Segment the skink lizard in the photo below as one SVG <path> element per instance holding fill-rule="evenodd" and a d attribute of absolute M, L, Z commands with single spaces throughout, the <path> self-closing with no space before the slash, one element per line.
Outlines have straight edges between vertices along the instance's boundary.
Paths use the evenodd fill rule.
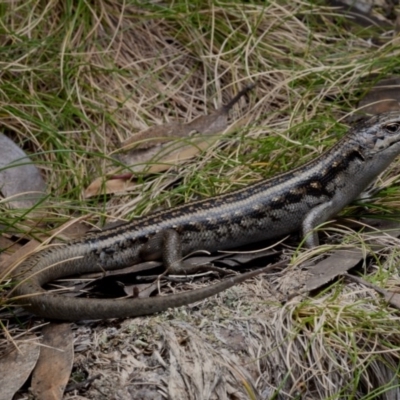
<path fill-rule="evenodd" d="M 196 250 L 214 252 L 268 239 L 274 239 L 301 229 L 307 246 L 312 247 L 318 245 L 318 235 L 312 230 L 334 216 L 345 206 L 358 197 L 365 189 L 400 153 L 400 112 L 388 112 L 367 119 L 357 124 L 335 145 L 315 159 L 295 169 L 230 193 L 186 204 L 139 218 L 120 226 L 89 235 L 81 239 L 58 246 L 50 247 L 30 256 L 17 267 L 13 274 L 16 284 L 13 294 L 17 295 L 25 308 L 42 317 L 63 320 L 98 319 L 130 317 L 154 313 L 200 300 L 223 290 L 259 273 L 255 271 L 229 278 L 208 287 L 184 293 L 140 299 L 95 299 L 71 298 L 45 291 L 42 286 L 50 281 L 70 275 L 119 269 L 142 261 L 160 259 L 170 271 L 180 271 L 182 257 Z"/>

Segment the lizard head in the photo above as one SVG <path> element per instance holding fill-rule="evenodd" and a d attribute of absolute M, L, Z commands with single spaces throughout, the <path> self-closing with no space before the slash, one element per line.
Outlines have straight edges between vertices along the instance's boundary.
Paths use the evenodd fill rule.
<path fill-rule="evenodd" d="M 373 157 L 380 152 L 382 157 L 387 157 L 392 158 L 400 154 L 400 110 L 398 111 L 392 111 L 385 113 L 379 114 L 369 118 L 358 124 L 353 128 L 354 138 L 362 150 L 363 155 L 366 157 Z"/>

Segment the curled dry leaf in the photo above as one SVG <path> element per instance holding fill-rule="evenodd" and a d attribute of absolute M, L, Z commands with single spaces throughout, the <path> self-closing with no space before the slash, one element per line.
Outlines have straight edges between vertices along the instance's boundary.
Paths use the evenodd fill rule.
<path fill-rule="evenodd" d="M 44 195 L 46 190 L 46 186 L 37 168 L 21 149 L 11 140 L 4 135 L 0 134 L 0 191 L 8 206 L 14 208 L 21 208 L 28 209 L 33 207 Z"/>
<path fill-rule="evenodd" d="M 144 131 L 137 133 L 123 143 L 120 150 L 125 151 L 130 149 L 139 150 L 145 150 L 153 147 L 159 144 L 180 138 L 185 138 L 192 134 L 198 133 L 200 134 L 209 135 L 221 132 L 227 128 L 228 114 L 232 107 L 238 102 L 240 98 L 254 88 L 255 84 L 249 84 L 225 105 L 221 107 L 213 113 L 209 115 L 200 116 L 186 124 L 179 123 L 175 122 L 158 126 L 152 127 Z M 135 162 L 135 151 L 131 153 L 132 158 Z"/>
<path fill-rule="evenodd" d="M 135 166 L 131 166 L 130 169 L 136 169 L 149 174 L 153 174 L 165 171 L 173 166 L 180 165 L 193 157 L 213 144 L 216 139 L 212 137 L 203 137 L 201 138 L 192 138 L 189 144 L 181 141 L 168 143 L 169 146 L 153 148 L 156 157 L 150 162 L 139 163 Z M 120 175 L 121 169 L 113 171 L 105 177 L 101 177 L 94 180 L 85 191 L 84 197 L 89 198 L 104 193 L 108 194 L 119 193 L 125 193 L 135 188 L 136 182 L 132 180 L 132 173 Z"/>
<path fill-rule="evenodd" d="M 175 122 L 153 127 L 136 134 L 121 144 L 121 148 L 113 154 L 114 158 L 129 168 L 129 172 L 122 173 L 120 168 L 108 174 L 108 179 L 99 178 L 92 182 L 83 195 L 87 198 L 103 193 L 123 193 L 134 187 L 135 183 L 131 181 L 134 172 L 152 174 L 167 170 L 172 166 L 178 165 L 190 159 L 213 144 L 217 138 L 210 136 L 224 131 L 227 127 L 229 112 L 242 96 L 254 88 L 255 84 L 249 84 L 236 95 L 228 104 L 221 107 L 210 115 L 201 116 L 186 124 Z M 198 134 L 198 137 L 191 137 Z M 184 140 L 190 138 L 190 141 Z"/>

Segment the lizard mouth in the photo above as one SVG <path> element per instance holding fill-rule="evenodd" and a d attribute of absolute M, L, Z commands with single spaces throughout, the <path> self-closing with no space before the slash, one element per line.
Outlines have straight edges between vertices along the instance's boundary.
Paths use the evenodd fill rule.
<path fill-rule="evenodd" d="M 375 154 L 381 153 L 389 149 L 395 145 L 398 144 L 400 144 L 400 136 L 397 140 L 393 140 L 391 143 L 387 144 L 382 143 L 380 146 L 376 146 L 377 148 Z M 377 141 L 376 139 L 375 143 L 375 145 Z"/>

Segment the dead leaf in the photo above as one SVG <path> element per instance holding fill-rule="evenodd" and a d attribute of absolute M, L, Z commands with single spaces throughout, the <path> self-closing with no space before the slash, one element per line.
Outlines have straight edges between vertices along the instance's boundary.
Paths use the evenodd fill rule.
<path fill-rule="evenodd" d="M 158 126 L 155 126 L 135 134 L 130 138 L 121 144 L 121 150 L 138 149 L 147 149 L 159 144 L 179 138 L 186 138 L 193 133 L 199 133 L 209 135 L 221 132 L 227 128 L 228 114 L 231 109 L 240 99 L 244 95 L 254 88 L 256 84 L 249 84 L 225 105 L 221 107 L 212 114 L 198 117 L 186 124 L 174 122 Z"/>
<path fill-rule="evenodd" d="M 0 135 L 0 190 L 5 199 L 2 203 L 6 203 L 9 207 L 29 209 L 33 207 L 36 203 L 42 199 L 45 194 L 46 186 L 38 169 L 20 148 L 10 139 L 4 135 Z"/>
<path fill-rule="evenodd" d="M 98 178 L 90 184 L 83 194 L 87 198 L 101 194 L 125 193 L 135 187 L 136 183 L 131 181 L 135 173 L 155 174 L 167 170 L 173 166 L 180 165 L 212 145 L 219 138 L 211 136 L 227 129 L 228 114 L 233 105 L 245 94 L 254 88 L 255 84 L 249 84 L 242 90 L 226 105 L 209 115 L 201 116 L 186 124 L 177 123 L 175 122 L 153 127 L 136 134 L 121 144 L 121 148 L 112 156 L 125 166 L 114 170 L 105 177 Z M 124 168 L 129 166 L 129 172 Z M 198 135 L 196 138 L 191 135 Z"/>
<path fill-rule="evenodd" d="M 233 253 L 232 251 L 226 252 L 222 252 L 225 254 L 225 258 L 222 261 L 223 264 L 227 259 L 235 262 L 240 265 L 244 265 L 252 262 L 256 260 L 277 255 L 281 253 L 269 248 L 261 250 L 253 251 L 238 251 Z"/>
<path fill-rule="evenodd" d="M 40 351 L 40 346 L 32 340 L 26 340 L 27 341 L 18 344 L 18 348 L 14 348 L 11 352 L 1 357 L 0 358 L 0 400 L 12 400 L 15 394 L 27 380 L 36 364 Z"/>
<path fill-rule="evenodd" d="M 393 220 L 388 219 L 368 218 L 361 218 L 359 221 L 362 226 L 372 227 L 367 229 L 371 232 L 379 231 L 381 235 L 389 235 L 393 237 L 397 237 L 400 236 L 400 221 L 395 219 Z"/>
<path fill-rule="evenodd" d="M 74 355 L 73 344 L 73 335 L 69 323 L 64 323 L 60 324 L 52 323 L 43 328 L 43 340 L 39 359 L 36 367 L 33 373 L 31 389 L 37 398 L 43 400 L 51 400 L 62 399 L 64 391 L 69 379 L 72 368 Z"/>
<path fill-rule="evenodd" d="M 136 182 L 131 180 L 132 176 L 131 174 L 129 177 L 123 178 L 114 179 L 110 179 L 106 177 L 101 177 L 97 178 L 88 186 L 84 192 L 84 198 L 88 198 L 99 195 L 99 194 L 126 193 L 133 189 L 137 186 Z"/>
<path fill-rule="evenodd" d="M 394 307 L 400 310 L 400 294 L 389 291 L 384 290 L 377 287 L 376 286 L 375 290 L 380 293 L 383 294 L 384 297 L 387 302 Z"/>
<path fill-rule="evenodd" d="M 344 275 L 352 268 L 357 266 L 360 262 L 365 260 L 367 254 L 360 249 L 342 249 L 335 252 L 307 271 L 313 275 L 306 281 L 305 290 L 309 291 L 314 290 L 330 282 L 337 276 Z M 388 236 L 395 237 L 400 236 L 400 223 L 396 221 L 384 220 L 364 220 L 370 222 L 373 227 L 366 227 L 367 231 L 362 234 L 363 241 L 369 245 L 372 250 L 376 252 L 385 247 L 379 240 Z"/>
<path fill-rule="evenodd" d="M 124 154 L 119 155 L 118 159 L 132 171 L 142 173 L 151 174 L 165 171 L 173 166 L 178 165 L 192 158 L 197 154 L 212 145 L 218 139 L 215 137 L 207 137 L 201 136 L 191 138 L 188 144 L 188 140 L 169 141 L 163 145 L 158 144 L 150 148 L 148 151 L 144 152 L 140 149 Z"/>
<path fill-rule="evenodd" d="M 317 264 L 308 271 L 313 275 L 306 283 L 305 288 L 308 291 L 312 291 L 332 281 L 336 277 L 342 275 L 352 268 L 358 265 L 364 256 L 361 250 L 357 249 L 350 249 L 346 250 L 341 250 L 337 251 Z"/>
<path fill-rule="evenodd" d="M 189 145 L 187 142 L 173 142 L 170 147 L 158 148 L 154 150 L 158 157 L 149 162 L 135 166 L 129 168 L 149 174 L 154 174 L 165 171 L 174 166 L 180 165 L 189 160 L 199 153 L 212 145 L 218 139 L 215 137 L 200 138 L 192 138 Z M 121 177 L 118 176 L 120 169 L 113 171 L 105 177 L 98 178 L 93 181 L 84 192 L 84 197 L 88 198 L 102 194 L 115 194 L 126 193 L 130 190 L 133 190 L 137 185 L 135 181 L 132 181 L 133 174 L 129 175 L 125 174 Z M 172 183 L 176 177 L 171 178 Z M 118 179 L 113 179 L 116 175 Z"/>
<path fill-rule="evenodd" d="M 396 111 L 400 110 L 400 78 L 394 76 L 382 80 L 377 83 L 359 103 L 359 108 L 363 112 L 373 114 L 377 114 L 389 111 Z"/>

